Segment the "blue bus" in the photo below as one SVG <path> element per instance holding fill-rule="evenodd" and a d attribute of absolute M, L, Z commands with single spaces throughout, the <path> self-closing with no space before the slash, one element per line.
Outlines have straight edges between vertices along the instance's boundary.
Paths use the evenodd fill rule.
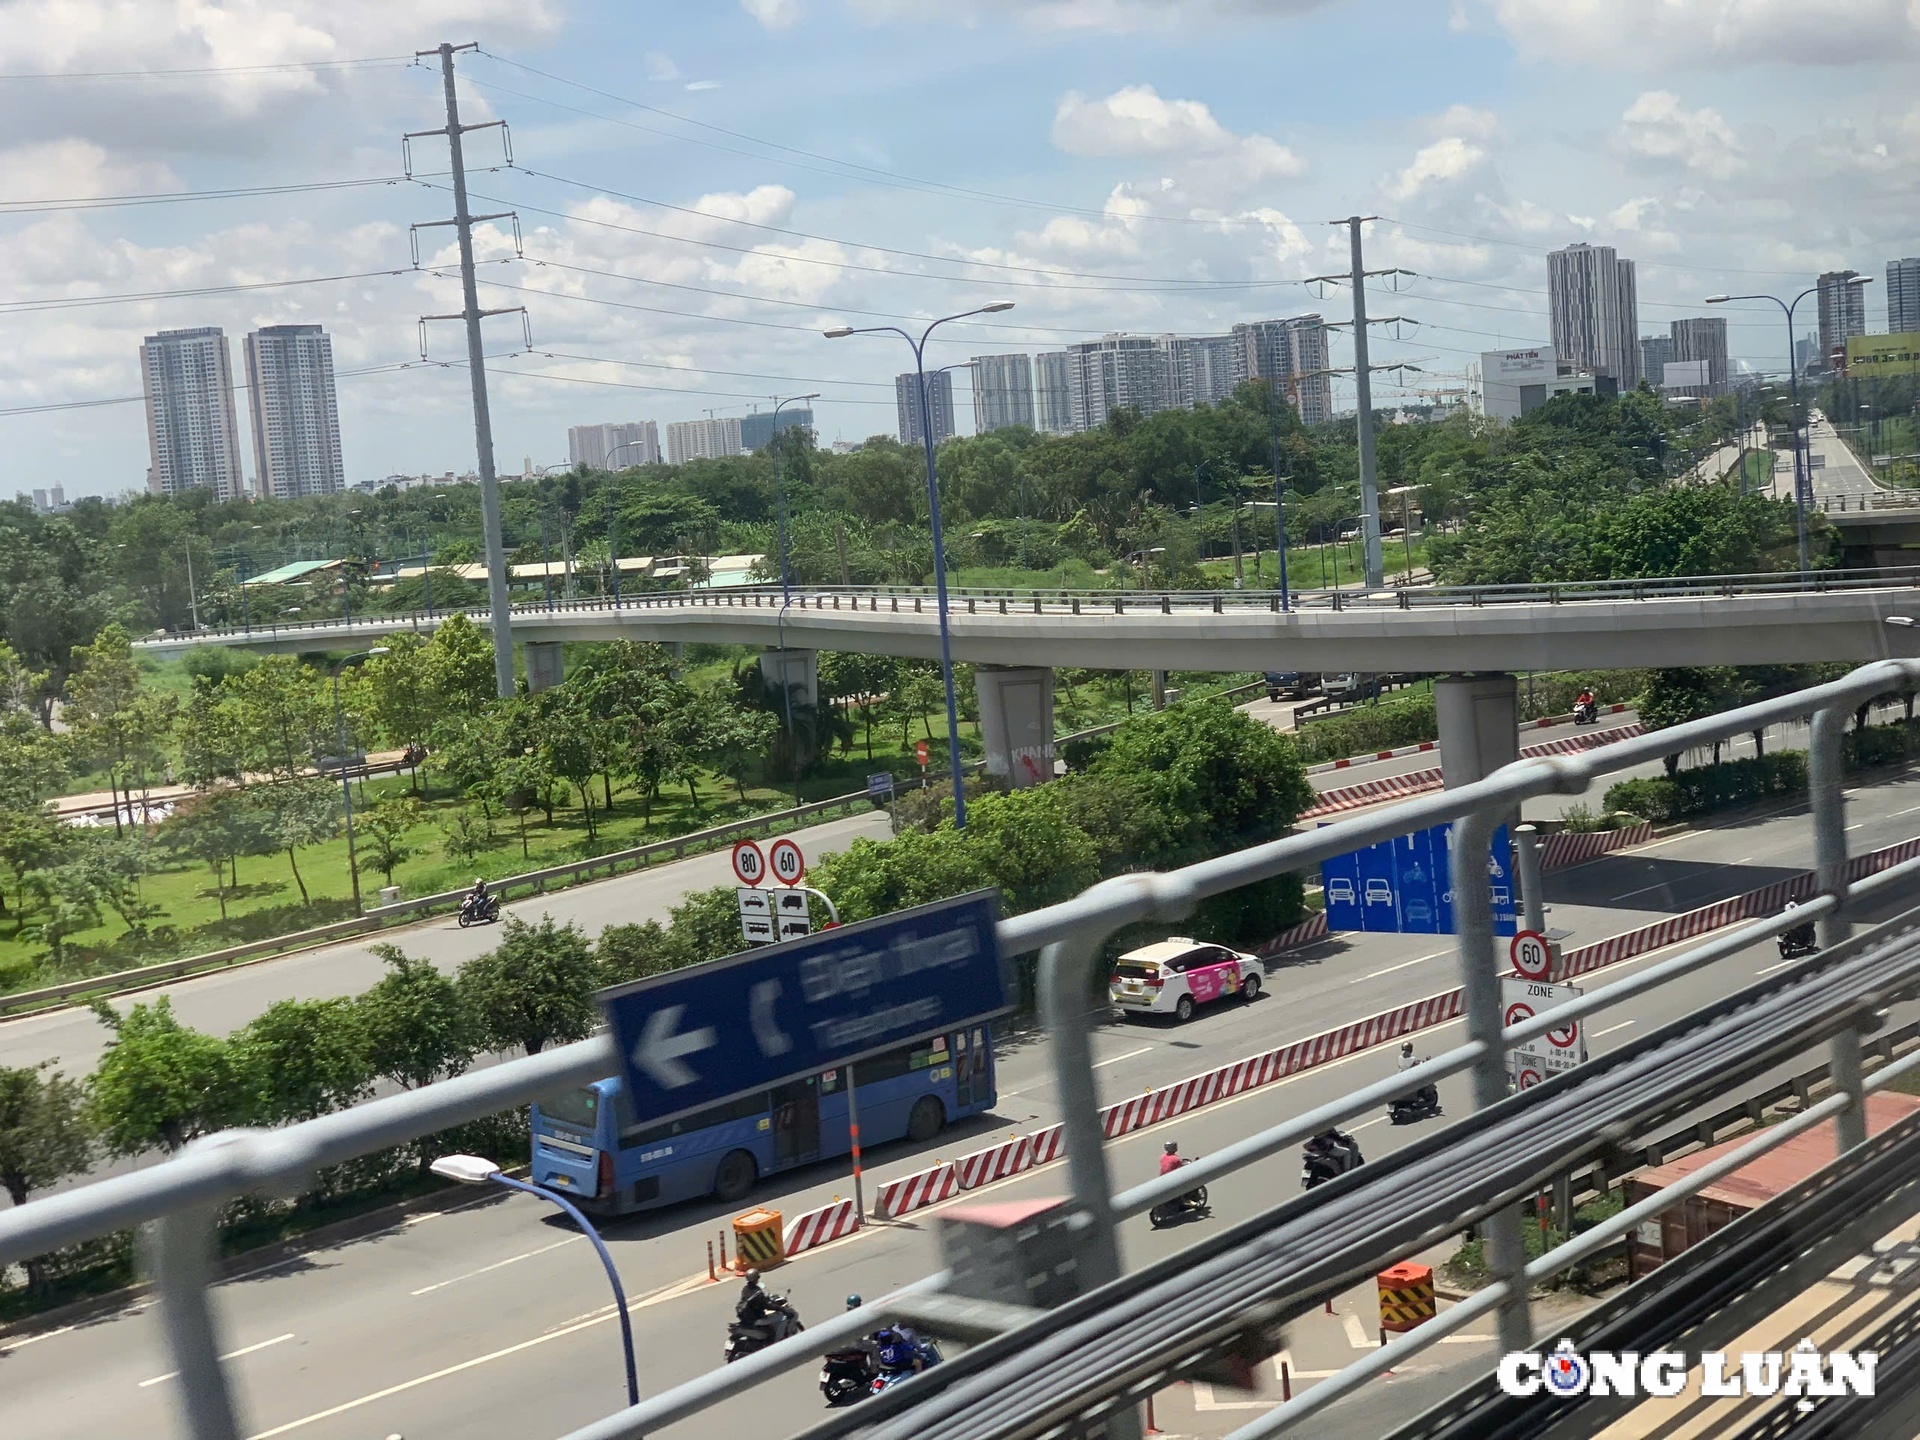
<path fill-rule="evenodd" d="M 532 1107 L 532 1181 L 565 1193 L 584 1209 L 598 1215 L 617 1215 L 711 1195 L 729 1204 L 743 1199 L 758 1178 L 820 1160 L 851 1154 L 845 1064 L 662 1124 L 636 1124 L 617 1076 L 542 1100 Z M 863 1058 L 853 1067 L 858 1086 L 858 1115 L 863 1149 L 903 1138 L 925 1142 L 954 1120 L 984 1112 L 996 1103 L 991 1028 L 984 1023 Z"/>

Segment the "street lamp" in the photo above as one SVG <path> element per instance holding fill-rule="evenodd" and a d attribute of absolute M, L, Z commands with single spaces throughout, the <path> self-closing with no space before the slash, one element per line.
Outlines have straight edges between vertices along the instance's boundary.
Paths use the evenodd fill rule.
<path fill-rule="evenodd" d="M 918 339 L 899 327 L 838 327 L 824 332 L 827 339 L 837 339 L 859 334 L 890 332 L 899 335 L 909 344 L 916 362 L 917 389 L 930 510 L 930 524 L 937 599 L 942 671 L 947 717 L 950 772 L 954 798 L 956 829 L 965 829 L 965 808 L 952 654 L 936 461 L 923 350 L 933 330 L 943 324 L 981 314 L 1003 313 L 1015 307 L 1012 301 L 1000 301 L 966 312 L 937 319 L 928 324 Z"/>
<path fill-rule="evenodd" d="M 821 397 L 819 391 L 809 394 L 782 398 L 774 397 L 773 419 L 771 444 L 775 451 L 779 558 L 783 605 L 791 602 L 791 585 L 788 516 L 784 487 L 784 455 L 779 446 L 779 433 L 778 416 L 784 405 L 815 401 Z M 791 724 L 789 716 L 789 728 L 791 736 Z"/>
<path fill-rule="evenodd" d="M 1788 368 L 1790 392 L 1790 421 L 1793 426 L 1798 553 L 1798 562 L 1803 581 L 1809 567 L 1808 527 L 1807 516 L 1810 499 L 1810 469 L 1803 451 L 1803 434 L 1798 399 L 1798 366 L 1794 351 L 1793 313 L 1799 303 L 1820 290 L 1817 285 L 1802 292 L 1789 303 L 1776 296 L 1755 294 L 1732 295 L 1723 293 L 1707 297 L 1705 303 L 1718 305 L 1736 301 L 1768 301 L 1782 308 L 1788 332 Z M 1872 282 L 1871 276 L 1853 275 L 1844 282 L 1850 286 L 1863 286 Z"/>
<path fill-rule="evenodd" d="M 1405 553 L 1407 582 L 1411 584 L 1412 576 L 1410 533 L 1410 501 L 1407 497 L 1420 487 L 1410 485 L 1391 488 L 1385 492 L 1389 497 L 1397 495 L 1403 499 L 1403 548 Z"/>
<path fill-rule="evenodd" d="M 342 658 L 332 666 L 332 694 L 336 725 L 338 760 L 342 782 L 346 832 L 349 848 L 349 864 L 355 915 L 362 913 L 362 904 L 353 827 L 353 815 L 350 770 L 348 761 L 347 742 L 340 692 L 341 675 L 344 668 L 390 652 L 390 647 L 377 646 L 365 651 Z"/>
<path fill-rule="evenodd" d="M 469 1155 L 448 1155 L 436 1159 L 429 1165 L 434 1174 L 461 1184 L 475 1186 L 489 1184 L 531 1195 L 553 1204 L 571 1218 L 593 1245 L 604 1267 L 614 1294 L 621 1325 L 629 1406 L 639 1405 L 637 1373 L 629 1313 L 623 1287 L 611 1256 L 597 1230 L 574 1204 L 559 1194 L 506 1176 L 496 1164 L 481 1157 Z"/>
<path fill-rule="evenodd" d="M 608 509 L 609 558 L 612 586 L 612 598 L 617 609 L 621 604 L 618 562 L 616 494 L 612 478 L 614 474 L 612 467 L 607 465 L 609 478 L 607 487 Z M 616 444 L 608 450 L 603 462 L 608 461 L 622 449 L 645 445 L 645 441 L 629 440 Z"/>

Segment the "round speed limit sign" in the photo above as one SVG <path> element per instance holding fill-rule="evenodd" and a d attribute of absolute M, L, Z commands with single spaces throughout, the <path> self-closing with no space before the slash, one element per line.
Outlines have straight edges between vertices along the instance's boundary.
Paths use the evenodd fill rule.
<path fill-rule="evenodd" d="M 1524 979 L 1539 982 L 1548 981 L 1551 967 L 1551 953 L 1546 937 L 1536 931 L 1522 930 L 1514 935 L 1510 944 L 1510 960 L 1517 973 Z"/>
<path fill-rule="evenodd" d="M 797 885 L 805 876 L 806 866 L 800 845 L 792 839 L 782 838 L 773 843 L 769 850 L 768 859 L 774 878 L 784 885 Z"/>
<path fill-rule="evenodd" d="M 766 858 L 758 845 L 749 839 L 735 843 L 732 852 L 732 861 L 735 874 L 742 885 L 756 887 L 762 883 L 767 873 Z"/>

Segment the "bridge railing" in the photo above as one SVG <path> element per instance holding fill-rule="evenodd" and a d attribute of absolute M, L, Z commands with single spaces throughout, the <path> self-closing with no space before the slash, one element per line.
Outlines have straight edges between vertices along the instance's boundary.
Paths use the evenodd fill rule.
<path fill-rule="evenodd" d="M 1382 589 L 1296 588 L 1288 590 L 1100 590 L 949 587 L 949 616 L 1012 615 L 1105 617 L 1109 615 L 1368 610 L 1673 600 L 1920 588 L 1920 566 L 1616 580 L 1587 580 L 1459 586 L 1390 586 Z M 776 585 L 757 585 L 714 590 L 680 591 L 551 602 L 518 602 L 512 607 L 515 618 L 553 618 L 739 609 L 781 613 L 835 611 L 936 616 L 938 599 L 931 586 L 805 587 L 784 598 Z M 411 631 L 428 632 L 455 612 L 482 626 L 491 624 L 488 612 L 435 610 L 153 633 L 138 644 L 165 647 L 187 643 L 283 643 L 311 635 L 318 642 Z"/>
<path fill-rule="evenodd" d="M 1041 951 L 1040 992 L 1059 1094 L 1084 1294 L 900 1389 L 897 1404 L 963 1402 L 932 1394 L 1004 1359 L 1036 1365 L 1084 1335 L 1128 1346 L 1177 1344 L 1149 1326 L 1114 1325 L 1101 1308 L 1109 1297 L 1154 1318 L 1179 1290 L 1209 1306 L 1200 1349 L 1273 1310 L 1273 1282 L 1233 1268 L 1266 1252 L 1213 1240 L 1123 1279 L 1118 1222 L 1193 1185 L 1239 1169 L 1425 1081 L 1470 1073 L 1479 1113 L 1460 1123 L 1486 1139 L 1462 1150 L 1449 1130 L 1270 1212 L 1297 1230 L 1303 1218 L 1331 1252 L 1446 1233 L 1461 1218 L 1488 1221 L 1493 1286 L 1451 1316 L 1497 1310 L 1509 1349 L 1525 1344 L 1529 1277 L 1514 1199 L 1517 1184 L 1537 1178 L 1540 1155 L 1568 1163 L 1601 1142 L 1604 1125 L 1569 1100 L 1588 1066 L 1509 1099 L 1506 1048 L 1719 959 L 1744 945 L 1815 916 L 1828 957 L 1818 977 L 1779 976 L 1769 984 L 1784 998 L 1750 1034 L 1736 997 L 1701 1012 L 1713 1040 L 1682 1051 L 1695 1102 L 1783 1051 L 1828 1039 L 1843 1146 L 1865 1142 L 1861 1035 L 1875 1010 L 1920 982 L 1920 964 L 1849 942 L 1848 906 L 1913 882 L 1920 859 L 1850 881 L 1841 784 L 1843 738 L 1852 710 L 1876 696 L 1920 686 L 1920 660 L 1865 665 L 1837 681 L 1576 756 L 1523 760 L 1474 783 L 1166 873 L 1119 876 L 1062 903 L 1001 921 L 998 939 L 1008 955 Z M 1467 1041 L 1441 1057 L 1215 1153 L 1182 1173 L 1114 1194 L 1098 1110 L 1087 998 L 1107 940 L 1130 923 L 1183 920 L 1205 899 L 1449 820 Z M 1527 798 L 1581 794 L 1599 776 L 1809 713 L 1815 895 L 1793 913 L 1769 917 L 1513 1028 L 1504 1026 L 1486 859 L 1493 831 Z M 230 1131 L 193 1144 L 175 1159 L 0 1211 L 0 1266 L 135 1226 L 151 1226 L 146 1246 L 189 1429 L 197 1440 L 224 1440 L 248 1432 L 239 1423 L 208 1291 L 216 1213 L 223 1202 L 245 1194 L 297 1196 L 317 1170 L 617 1072 L 619 1061 L 606 1035 L 271 1131 Z M 815 1362 L 823 1347 L 927 1308 L 946 1281 L 939 1275 L 582 1429 L 571 1440 L 643 1436 L 782 1371 Z M 1590 1073 L 1616 1125 L 1678 1113 L 1672 1055 L 1591 1061 Z M 1157 1372 L 1118 1365 L 1056 1365 L 1047 1380 L 1083 1386 L 1114 1440 L 1139 1434 L 1125 1402 Z M 844 1421 L 894 1434 L 888 1397 L 876 1397 Z M 1213 1273 L 1234 1281 L 1233 1300 L 1192 1282 Z M 1438 1335 L 1428 1329 L 1371 1358 L 1375 1364 Z M 1392 1210 L 1420 1198 L 1426 1220 Z M 1323 1265 L 1314 1285 L 1345 1279 Z M 1427 1187 L 1395 1183 L 1403 1169 Z"/>

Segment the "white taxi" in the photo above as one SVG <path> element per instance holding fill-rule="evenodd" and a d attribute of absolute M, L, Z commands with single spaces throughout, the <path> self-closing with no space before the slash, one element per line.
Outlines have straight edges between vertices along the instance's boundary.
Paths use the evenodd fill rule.
<path fill-rule="evenodd" d="M 1119 958 L 1110 978 L 1109 1001 L 1127 1013 L 1173 1014 L 1181 1023 L 1190 1019 L 1199 1005 L 1235 994 L 1248 1003 L 1258 996 L 1262 982 L 1262 966 L 1254 956 L 1186 937 L 1175 937 L 1125 953 Z"/>

